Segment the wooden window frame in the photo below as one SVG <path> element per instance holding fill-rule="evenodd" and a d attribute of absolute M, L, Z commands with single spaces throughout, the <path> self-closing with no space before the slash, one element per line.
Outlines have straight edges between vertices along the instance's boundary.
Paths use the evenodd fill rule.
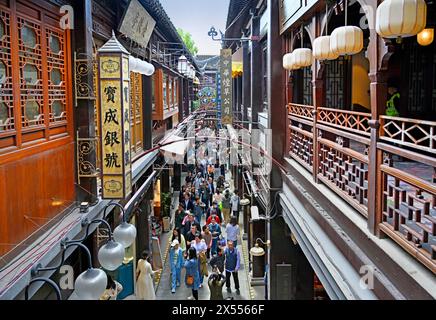
<path fill-rule="evenodd" d="M 44 3 L 44 8 L 39 2 L 19 0 L 0 0 L 0 17 L 9 16 L 9 22 L 5 29 L 9 40 L 8 44 L 10 52 L 10 73 L 6 75 L 12 85 L 11 90 L 14 125 L 13 130 L 0 131 L 0 163 L 20 158 L 28 154 L 33 154 L 45 149 L 44 143 L 53 147 L 71 142 L 73 138 L 73 124 L 71 60 L 71 35 L 69 30 L 63 30 L 59 28 L 59 22 L 61 18 L 58 7 L 48 3 Z M 34 96 L 38 98 L 41 110 L 38 126 L 26 126 L 23 115 L 26 102 L 35 101 Z M 21 41 L 20 29 L 27 24 L 34 27 L 37 37 L 37 44 L 33 49 L 24 47 Z M 38 68 L 38 85 L 26 85 L 24 81 L 24 66 L 30 61 Z M 65 110 L 58 122 L 51 114 L 51 108 L 55 101 L 62 101 Z M 59 37 L 61 50 L 57 53 L 52 52 L 49 46 L 50 34 Z M 62 80 L 60 85 L 55 85 L 50 82 L 50 74 L 53 68 L 60 69 Z M 6 47 L 6 40 L 0 43 Z"/>

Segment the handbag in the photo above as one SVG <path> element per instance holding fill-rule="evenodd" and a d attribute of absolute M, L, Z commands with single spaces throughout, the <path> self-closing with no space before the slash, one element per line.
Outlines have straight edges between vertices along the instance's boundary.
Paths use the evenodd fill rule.
<path fill-rule="evenodd" d="M 191 275 L 187 275 L 186 282 L 187 285 L 190 286 L 194 284 L 194 277 Z"/>

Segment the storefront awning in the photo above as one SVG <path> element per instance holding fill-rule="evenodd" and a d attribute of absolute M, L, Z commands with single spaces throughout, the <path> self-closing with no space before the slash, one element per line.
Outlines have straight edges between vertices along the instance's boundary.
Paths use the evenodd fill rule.
<path fill-rule="evenodd" d="M 176 135 L 171 135 L 162 143 L 166 145 L 160 148 L 161 151 L 170 155 L 184 156 L 187 150 L 188 146 L 190 142 L 187 140 L 183 140 L 186 138 Z"/>

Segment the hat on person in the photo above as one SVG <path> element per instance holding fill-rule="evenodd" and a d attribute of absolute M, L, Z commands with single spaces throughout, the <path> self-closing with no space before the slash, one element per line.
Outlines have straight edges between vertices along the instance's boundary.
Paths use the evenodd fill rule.
<path fill-rule="evenodd" d="M 194 216 L 194 214 L 188 210 L 186 210 L 186 214 L 189 216 Z"/>
<path fill-rule="evenodd" d="M 176 239 L 174 239 L 171 244 L 171 247 L 176 247 L 174 246 L 179 245 L 179 241 Z"/>

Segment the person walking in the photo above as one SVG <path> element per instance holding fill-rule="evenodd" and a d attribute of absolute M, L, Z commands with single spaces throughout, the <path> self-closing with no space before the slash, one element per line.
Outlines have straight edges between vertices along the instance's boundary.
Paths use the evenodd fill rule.
<path fill-rule="evenodd" d="M 192 289 L 192 296 L 188 297 L 188 300 L 198 300 L 198 291 L 200 283 L 200 279 L 199 272 L 197 255 L 195 247 L 191 247 L 188 251 L 188 257 L 184 264 L 186 271 L 185 279 L 185 283 L 187 287 Z"/>
<path fill-rule="evenodd" d="M 224 272 L 224 267 L 225 257 L 223 253 L 223 250 L 219 245 L 217 249 L 217 254 L 213 257 L 211 259 L 209 265 L 213 268 L 211 269 L 218 268 L 221 274 L 225 273 Z"/>
<path fill-rule="evenodd" d="M 213 200 L 213 196 L 215 192 L 215 187 L 213 182 L 213 178 L 211 177 L 209 177 L 208 180 L 207 185 L 209 204 L 211 207 Z"/>
<path fill-rule="evenodd" d="M 214 268 L 209 278 L 208 283 L 209 288 L 210 292 L 210 300 L 224 300 L 223 293 L 222 294 L 223 288 L 223 287 L 226 281 L 226 277 L 222 274 L 219 272 L 218 268 Z"/>
<path fill-rule="evenodd" d="M 183 250 L 181 251 L 186 252 L 186 243 L 184 235 L 181 233 L 180 229 L 176 228 L 174 228 L 173 231 L 173 235 L 171 241 L 178 240 L 179 244 L 179 247 Z"/>
<path fill-rule="evenodd" d="M 197 221 L 197 222 L 201 223 L 201 221 L 203 214 L 203 206 L 204 206 L 202 202 L 200 201 L 200 197 L 197 196 L 195 199 L 194 208 L 193 212 L 195 217 Z"/>
<path fill-rule="evenodd" d="M 238 273 L 240 266 L 240 254 L 232 241 L 228 241 L 227 247 L 224 251 L 225 260 L 226 282 L 227 292 L 231 293 L 231 276 L 233 275 L 234 282 L 237 296 L 240 294 L 239 288 L 239 284 Z"/>
<path fill-rule="evenodd" d="M 185 240 L 186 238 L 186 243 L 188 251 L 190 247 L 194 244 L 196 236 L 197 237 L 200 233 L 200 231 L 199 226 L 197 229 L 197 225 L 193 225 L 192 224 L 191 229 L 187 234 Z"/>
<path fill-rule="evenodd" d="M 210 254 L 212 242 L 212 235 L 208 227 L 208 225 L 204 225 L 202 228 L 202 238 L 204 239 L 207 246 L 207 251 L 206 253 L 207 259 L 210 259 Z"/>
<path fill-rule="evenodd" d="M 203 280 L 204 280 L 204 276 L 208 277 L 207 260 L 206 254 L 207 250 L 207 245 L 204 239 L 203 240 L 201 234 L 197 234 L 195 240 L 194 244 L 192 245 L 196 250 L 197 254 L 199 271 L 200 279 L 200 283 L 199 287 L 202 288 Z"/>
<path fill-rule="evenodd" d="M 184 196 L 183 207 L 185 211 L 188 211 L 193 212 L 194 208 L 194 205 L 191 200 L 191 196 L 189 192 L 185 192 Z"/>
<path fill-rule="evenodd" d="M 232 241 L 235 247 L 237 247 L 238 239 L 240 235 L 240 228 L 237 222 L 237 220 L 235 216 L 232 216 L 229 223 L 227 224 L 226 229 L 227 239 L 228 241 Z"/>
<path fill-rule="evenodd" d="M 227 188 L 224 193 L 224 197 L 222 199 L 222 207 L 223 221 L 224 223 L 228 223 L 230 220 L 231 203 L 231 199 L 230 192 Z"/>
<path fill-rule="evenodd" d="M 175 215 L 174 221 L 175 227 L 176 228 L 180 230 L 183 226 L 183 220 L 185 219 L 186 213 L 183 207 L 184 207 L 183 203 L 179 203 L 178 209 L 176 210 Z"/>
<path fill-rule="evenodd" d="M 142 259 L 139 260 L 137 265 L 136 278 L 137 290 L 136 295 L 138 300 L 155 300 L 156 298 L 155 291 L 153 283 L 153 276 L 159 271 L 153 271 L 151 265 L 149 261 L 150 257 L 147 252 L 142 252 Z"/>
<path fill-rule="evenodd" d="M 239 216 L 240 206 L 240 199 L 238 190 L 235 190 L 234 193 L 231 198 L 232 214 L 234 217 L 235 215 L 238 221 Z"/>
<path fill-rule="evenodd" d="M 181 270 L 184 264 L 183 251 L 180 247 L 179 245 L 179 241 L 176 239 L 174 239 L 171 244 L 170 255 L 169 254 L 170 259 L 171 279 L 171 292 L 174 294 L 176 291 L 176 287 L 180 287 L 181 277 Z"/>
<path fill-rule="evenodd" d="M 217 253 L 217 248 L 219 236 L 221 235 L 221 228 L 219 224 L 217 223 L 216 219 L 212 217 L 211 222 L 209 225 L 209 229 L 212 235 L 212 239 L 211 254 L 214 255 Z"/>

